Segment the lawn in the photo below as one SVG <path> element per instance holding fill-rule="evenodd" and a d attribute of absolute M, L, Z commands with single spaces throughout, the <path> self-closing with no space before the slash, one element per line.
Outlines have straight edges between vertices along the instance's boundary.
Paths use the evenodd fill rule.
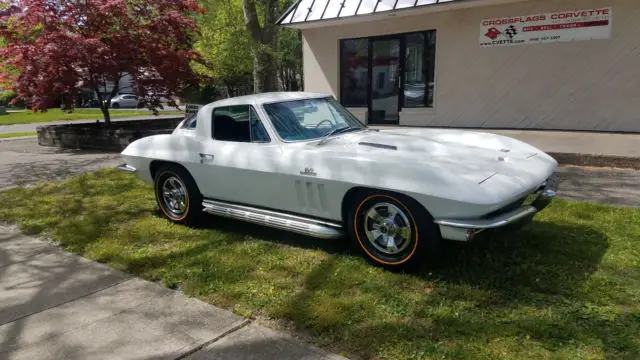
<path fill-rule="evenodd" d="M 31 123 L 40 123 L 60 120 L 64 121 L 77 120 L 94 120 L 98 119 L 102 120 L 103 116 L 100 110 L 92 109 L 77 109 L 70 113 L 63 112 L 61 109 L 52 109 L 44 113 L 28 111 L 18 112 L 0 116 L 0 125 L 24 124 Z M 114 110 L 110 112 L 112 118 L 136 116 L 151 116 L 152 112 L 137 110 Z M 184 112 L 176 111 L 172 108 L 167 108 L 168 111 L 161 112 L 161 114 L 184 114 Z"/>
<path fill-rule="evenodd" d="M 0 134 L 0 139 L 3 138 L 19 137 L 30 136 L 34 136 L 38 134 L 35 132 L 18 132 L 16 133 L 8 133 Z"/>
<path fill-rule="evenodd" d="M 302 333 L 317 345 L 356 359 L 640 359 L 640 210 L 557 200 L 530 225 L 510 234 L 487 234 L 474 244 L 452 244 L 446 249 L 446 266 L 416 274 L 395 274 L 369 265 L 340 241 L 322 241 L 211 216 L 208 226 L 195 229 L 171 224 L 160 217 L 155 206 L 152 189 L 128 174 L 104 170 L 58 183 L 50 183 L 31 188 L 17 188 L 0 193 L 0 221 L 16 222 L 25 233 L 47 236 L 62 244 L 67 250 L 171 287 L 236 313 Z"/>

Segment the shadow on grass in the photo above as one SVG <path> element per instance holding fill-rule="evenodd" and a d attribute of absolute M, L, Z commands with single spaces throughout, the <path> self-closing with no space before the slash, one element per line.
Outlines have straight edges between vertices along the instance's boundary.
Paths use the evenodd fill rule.
<path fill-rule="evenodd" d="M 503 292 L 505 296 L 523 291 L 533 291 L 541 293 L 571 295 L 574 290 L 597 269 L 608 248 L 608 241 L 605 235 L 589 227 L 578 225 L 559 224 L 535 221 L 521 229 L 514 229 L 484 233 L 473 243 L 446 242 L 442 265 L 434 269 L 424 269 L 420 272 L 408 275 L 427 280 L 436 280 L 449 283 L 466 284 Z M 328 254 L 360 256 L 349 244 L 348 239 L 329 240 L 317 239 L 240 221 L 208 215 L 202 228 L 233 234 L 239 239 L 249 236 L 271 242 L 307 249 L 320 249 Z M 331 273 L 329 270 L 320 273 Z"/>
<path fill-rule="evenodd" d="M 535 221 L 521 229 L 514 229 L 484 233 L 475 242 L 470 244 L 450 243 L 445 254 L 444 266 L 433 273 L 437 279 L 451 283 L 462 283 L 500 291 L 506 296 L 523 291 L 528 291 L 569 296 L 597 269 L 609 246 L 607 236 L 590 227 L 574 224 L 563 224 Z"/>
<path fill-rule="evenodd" d="M 325 345 L 339 341 L 346 348 L 366 358 L 377 357 L 381 352 L 407 341 L 409 347 L 392 357 L 414 353 L 416 358 L 435 355 L 453 358 L 483 359 L 493 355 L 478 351 L 477 345 L 487 344 L 496 339 L 528 339 L 532 342 L 539 341 L 547 351 L 560 350 L 564 344 L 577 341 L 602 342 L 606 353 L 639 354 L 633 329 L 622 332 L 614 330 L 637 324 L 637 314 L 611 320 L 595 317 L 582 308 L 592 299 L 583 291 L 584 283 L 597 269 L 608 247 L 607 236 L 586 226 L 535 222 L 521 230 L 505 233 L 488 233 L 473 244 L 450 243 L 446 248 L 444 265 L 437 269 L 416 274 L 391 274 L 393 280 L 383 284 L 387 289 L 374 288 L 375 297 L 364 301 L 337 302 L 326 307 L 326 312 L 335 312 L 333 317 L 318 312 L 318 300 L 336 284 L 331 278 L 341 267 L 339 258 L 333 257 L 314 268 L 305 278 L 303 290 L 288 302 L 286 316 L 294 321 L 298 328 L 323 337 L 330 333 Z M 407 291 L 412 280 L 425 288 L 423 293 Z M 354 329 L 345 325 L 345 319 L 361 324 Z M 553 308 L 557 316 L 546 316 L 543 311 Z M 366 301 L 373 302 L 384 310 L 380 311 L 367 305 Z M 417 297 L 401 305 L 403 296 Z M 517 353 L 519 345 L 507 344 L 502 346 L 515 346 L 511 354 Z M 448 347 L 442 343 L 456 344 Z"/>

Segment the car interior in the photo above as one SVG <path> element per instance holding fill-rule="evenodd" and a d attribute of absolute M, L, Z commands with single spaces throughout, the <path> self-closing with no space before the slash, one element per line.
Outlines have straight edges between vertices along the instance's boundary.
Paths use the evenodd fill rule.
<path fill-rule="evenodd" d="M 250 122 L 248 120 L 244 121 L 238 121 L 231 117 L 232 116 L 215 114 L 214 117 L 214 138 L 218 140 L 240 142 L 251 142 Z"/>

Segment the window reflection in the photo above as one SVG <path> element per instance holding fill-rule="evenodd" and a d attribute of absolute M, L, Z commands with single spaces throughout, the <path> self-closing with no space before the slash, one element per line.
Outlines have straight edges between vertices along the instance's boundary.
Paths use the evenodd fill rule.
<path fill-rule="evenodd" d="M 366 107 L 367 103 L 368 65 L 369 56 L 368 51 L 368 39 L 353 39 L 351 40 L 346 40 L 342 42 L 342 76 L 341 103 L 346 106 L 359 107 Z"/>

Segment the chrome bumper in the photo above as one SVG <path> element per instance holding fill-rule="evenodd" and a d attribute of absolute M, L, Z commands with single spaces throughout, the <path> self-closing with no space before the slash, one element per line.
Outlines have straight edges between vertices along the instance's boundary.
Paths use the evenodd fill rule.
<path fill-rule="evenodd" d="M 533 215 L 547 207 L 556 196 L 559 183 L 557 176 L 554 174 L 536 191 L 525 198 L 520 206 L 513 210 L 505 212 L 493 217 L 483 219 L 471 220 L 458 220 L 446 219 L 434 220 L 440 227 L 442 237 L 446 239 L 460 241 L 471 241 L 475 235 L 485 230 L 503 227 L 521 221 L 519 220 L 530 219 Z"/>
<path fill-rule="evenodd" d="M 117 169 L 124 171 L 131 172 L 136 172 L 137 170 L 137 169 L 133 167 L 126 164 L 122 164 L 118 166 L 117 165 Z"/>

